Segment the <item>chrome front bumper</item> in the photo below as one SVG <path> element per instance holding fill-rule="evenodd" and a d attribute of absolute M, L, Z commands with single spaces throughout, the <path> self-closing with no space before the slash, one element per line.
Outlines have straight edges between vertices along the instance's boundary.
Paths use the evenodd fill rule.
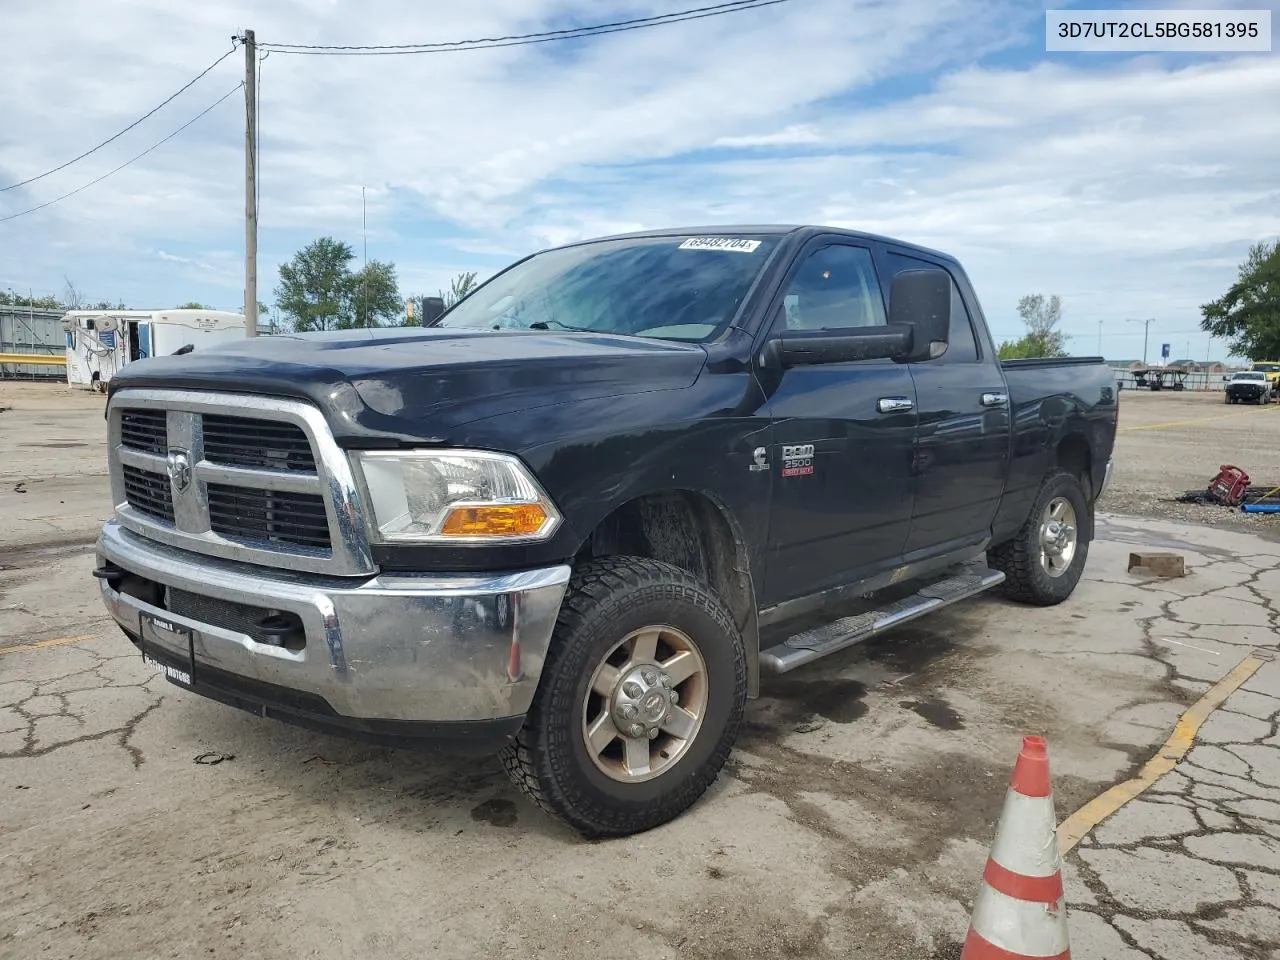
<path fill-rule="evenodd" d="M 100 582 L 106 608 L 135 643 L 176 669 L 178 683 L 215 697 L 214 688 L 249 693 L 233 702 L 277 716 L 277 701 L 301 715 L 331 712 L 338 726 L 354 726 L 344 720 L 459 724 L 520 718 L 531 704 L 571 570 L 565 565 L 501 575 L 382 575 L 363 580 L 272 570 L 197 555 L 145 539 L 112 521 L 105 525 L 97 545 L 99 568 L 116 569 L 154 583 L 216 601 L 297 614 L 306 632 L 300 650 L 259 642 L 248 634 L 175 614 L 130 592 L 130 581 L 114 574 Z M 321 701 L 329 711 L 309 708 Z M 290 691 L 305 695 L 291 700 Z"/>
<path fill-rule="evenodd" d="M 1097 492 L 1094 498 L 1095 502 L 1102 497 L 1109 485 L 1112 474 L 1114 461 L 1113 458 L 1108 460 L 1104 472 L 1104 476 Z"/>

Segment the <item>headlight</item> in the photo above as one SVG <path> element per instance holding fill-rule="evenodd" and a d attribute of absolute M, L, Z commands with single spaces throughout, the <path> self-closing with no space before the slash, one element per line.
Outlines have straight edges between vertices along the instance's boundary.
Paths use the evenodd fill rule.
<path fill-rule="evenodd" d="M 354 454 L 370 510 L 371 533 L 377 541 L 450 543 L 469 542 L 538 541 L 548 539 L 560 524 L 560 514 L 522 463 L 509 455 L 480 451 L 439 450 L 365 451 Z"/>

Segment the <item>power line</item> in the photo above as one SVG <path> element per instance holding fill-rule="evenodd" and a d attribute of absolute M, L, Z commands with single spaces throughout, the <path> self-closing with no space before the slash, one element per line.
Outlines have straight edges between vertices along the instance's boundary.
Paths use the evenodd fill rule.
<path fill-rule="evenodd" d="M 25 210 L 0 218 L 0 224 L 40 210 L 73 196 L 92 186 L 112 176 L 150 153 L 182 132 L 214 109 L 243 87 L 244 83 L 239 83 L 216 101 L 168 135 L 137 155 L 104 174 L 63 195 Z"/>
<path fill-rule="evenodd" d="M 258 45 L 262 49 L 283 54 L 337 56 L 405 55 L 456 52 L 535 44 L 637 30 L 742 12 L 787 3 L 794 0 L 731 0 L 719 4 L 641 18 L 545 32 L 489 38 L 428 43 L 385 45 L 309 45 L 265 42 Z"/>
<path fill-rule="evenodd" d="M 235 51 L 237 40 L 233 38 L 231 50 L 221 56 L 190 81 L 150 111 L 112 136 L 86 151 L 56 167 L 22 181 L 0 188 L 1 193 L 39 181 L 85 158 L 114 141 L 149 118 L 195 84 Z"/>

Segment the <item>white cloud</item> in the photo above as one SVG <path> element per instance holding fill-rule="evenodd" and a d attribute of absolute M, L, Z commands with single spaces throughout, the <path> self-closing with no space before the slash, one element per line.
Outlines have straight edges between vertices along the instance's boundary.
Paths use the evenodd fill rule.
<path fill-rule="evenodd" d="M 1157 315 L 1166 331 L 1195 328 L 1198 304 L 1220 293 L 1249 243 L 1277 230 L 1274 145 L 1280 141 L 1280 64 L 1272 57 L 1220 57 L 1196 63 L 1154 56 L 1123 60 L 1019 54 L 1014 66 L 992 66 L 1010 44 L 1043 44 L 1042 5 L 974 0 L 802 0 L 747 13 L 575 43 L 421 57 L 338 58 L 270 56 L 261 67 L 261 299 L 269 299 L 277 263 L 308 239 L 326 232 L 360 247 L 362 185 L 366 188 L 371 256 L 396 261 L 405 291 L 444 287 L 451 272 L 474 267 L 484 274 L 537 246 L 636 228 L 702 222 L 826 222 L 889 233 L 950 250 L 967 262 L 997 332 L 1016 334 L 1015 299 L 1031 289 L 1064 294 L 1070 328 L 1083 340 L 1123 326 L 1124 317 Z M 5 10 L 6 27 L 29 40 L 9 50 L 0 110 L 14 136 L 0 143 L 0 181 L 8 182 L 59 163 L 139 116 L 217 56 L 246 23 L 266 42 L 401 42 L 418 37 L 500 36 L 613 16 L 582 0 L 498 0 L 466 6 L 441 0 L 255 4 L 247 0 L 184 4 L 150 0 L 114 6 L 108 18 L 94 0 L 49 0 Z M 0 281 L 58 292 L 66 273 L 91 295 L 148 303 L 197 299 L 237 305 L 241 286 L 243 130 L 239 95 L 146 159 L 64 203 L 0 226 Z M 178 101 L 98 155 L 28 188 L 0 194 L 0 216 L 71 189 L 148 146 L 239 82 L 243 58 L 237 53 Z M 620 17 L 692 6 L 687 0 L 638 1 L 618 8 Z"/>

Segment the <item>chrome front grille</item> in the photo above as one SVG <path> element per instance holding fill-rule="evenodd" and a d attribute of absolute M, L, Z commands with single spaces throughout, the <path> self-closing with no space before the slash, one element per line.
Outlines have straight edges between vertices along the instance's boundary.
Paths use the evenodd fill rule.
<path fill-rule="evenodd" d="M 210 462 L 249 468 L 279 469 L 314 473 L 317 465 L 305 432 L 293 423 L 205 414 L 202 418 L 205 456 Z"/>
<path fill-rule="evenodd" d="M 121 415 L 121 443 L 130 448 L 164 456 L 167 452 L 167 419 L 164 410 L 124 410 Z"/>
<path fill-rule="evenodd" d="M 321 413 L 310 405 L 293 400 L 188 391 L 122 389 L 112 398 L 108 420 L 111 475 L 117 518 L 131 530 L 161 542 L 214 556 L 294 570 L 343 575 L 374 573 L 355 485 L 345 454 L 337 446 Z"/>
<path fill-rule="evenodd" d="M 207 486 L 211 530 L 223 536 L 328 549 L 330 545 L 329 527 L 323 498 L 318 495 L 269 490 L 258 490 L 211 483 Z"/>
<path fill-rule="evenodd" d="M 123 477 L 126 499 L 131 508 L 159 519 L 173 523 L 174 513 L 170 485 L 167 476 L 154 474 L 132 466 L 123 466 Z"/>

